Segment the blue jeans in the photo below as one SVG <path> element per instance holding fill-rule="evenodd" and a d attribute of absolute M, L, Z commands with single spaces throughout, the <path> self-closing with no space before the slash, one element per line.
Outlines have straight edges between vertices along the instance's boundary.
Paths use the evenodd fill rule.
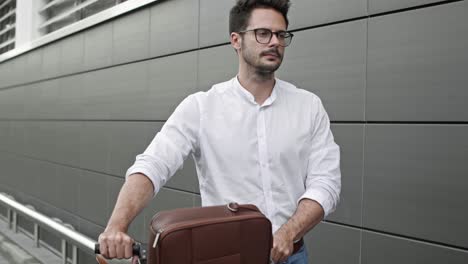
<path fill-rule="evenodd" d="M 303 245 L 295 254 L 290 256 L 286 261 L 286 262 L 279 262 L 276 264 L 308 264 L 308 254 L 305 245 Z"/>

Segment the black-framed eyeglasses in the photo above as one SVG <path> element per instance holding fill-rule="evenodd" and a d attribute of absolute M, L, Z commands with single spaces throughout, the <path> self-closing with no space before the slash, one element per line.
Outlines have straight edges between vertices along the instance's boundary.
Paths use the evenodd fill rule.
<path fill-rule="evenodd" d="M 279 45 L 285 47 L 289 46 L 291 42 L 294 35 L 290 32 L 286 31 L 280 31 L 274 32 L 269 29 L 265 28 L 257 28 L 255 29 L 247 30 L 236 32 L 239 33 L 243 33 L 252 32 L 252 30 L 255 34 L 256 41 L 261 44 L 269 44 L 271 40 L 274 33 L 279 41 Z"/>

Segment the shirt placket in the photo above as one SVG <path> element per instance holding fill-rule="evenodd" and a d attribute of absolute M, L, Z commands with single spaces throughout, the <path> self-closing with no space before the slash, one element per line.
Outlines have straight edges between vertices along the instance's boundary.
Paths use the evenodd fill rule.
<path fill-rule="evenodd" d="M 272 219 L 273 213 L 272 195 L 271 188 L 271 178 L 269 174 L 268 150 L 266 140 L 266 133 L 265 116 L 266 108 L 258 106 L 257 127 L 258 150 L 259 156 L 259 162 L 264 196 L 265 198 L 266 208 L 269 218 Z"/>

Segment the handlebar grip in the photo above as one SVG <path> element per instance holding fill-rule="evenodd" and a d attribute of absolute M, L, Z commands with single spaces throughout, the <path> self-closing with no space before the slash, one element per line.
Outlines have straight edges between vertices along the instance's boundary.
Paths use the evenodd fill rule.
<path fill-rule="evenodd" d="M 141 254 L 141 244 L 137 243 L 134 243 L 132 247 L 132 255 L 140 257 L 143 257 L 139 254 Z M 100 254 L 100 247 L 99 243 L 97 243 L 95 244 L 94 253 L 96 254 Z"/>

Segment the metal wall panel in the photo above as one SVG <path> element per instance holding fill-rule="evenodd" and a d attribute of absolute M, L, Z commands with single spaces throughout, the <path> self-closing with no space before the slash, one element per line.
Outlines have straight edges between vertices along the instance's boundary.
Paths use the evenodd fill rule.
<path fill-rule="evenodd" d="M 25 87 L 21 86 L 17 87 L 0 90 L 0 118 L 5 119 L 13 119 L 24 118 L 25 114 L 25 104 L 24 100 L 25 94 Z"/>
<path fill-rule="evenodd" d="M 110 130 L 111 128 L 107 122 L 84 122 L 80 140 L 80 168 L 83 168 L 99 172 L 109 172 L 110 141 Z"/>
<path fill-rule="evenodd" d="M 132 119 L 142 119 L 146 112 L 148 93 L 148 71 L 147 62 L 137 62 L 99 70 L 77 75 L 60 78 L 60 87 L 58 105 L 64 111 L 58 111 L 54 116 L 60 119 L 123 119 L 127 120 Z"/>
<path fill-rule="evenodd" d="M 10 72 L 11 76 L 11 85 L 19 85 L 23 83 L 24 82 L 23 80 L 25 72 L 26 64 L 26 55 L 23 54 L 16 58 L 12 60 L 12 64 L 9 66 L 13 68 Z"/>
<path fill-rule="evenodd" d="M 82 119 L 83 117 L 83 108 L 84 78 L 84 74 L 78 74 L 65 77 L 58 79 L 58 84 L 59 88 L 57 97 L 56 108 L 59 110 L 54 113 L 55 117 L 59 119 L 71 120 Z"/>
<path fill-rule="evenodd" d="M 3 191 L 7 191 L 7 188 L 11 188 L 11 184 L 10 181 L 11 181 L 10 177 L 11 169 L 9 163 L 10 165 L 10 157 L 11 155 L 2 151 L 1 153 L 0 151 L 0 166 L 2 166 L 3 171 L 4 172 L 0 174 L 0 177 L 2 184 L 0 184 L 0 189 Z"/>
<path fill-rule="evenodd" d="M 297 32 L 291 45 L 286 49 L 283 64 L 278 72 L 278 78 L 290 81 L 300 88 L 308 90 L 318 95 L 322 100 L 331 120 L 350 121 L 364 120 L 365 89 L 366 81 L 366 35 L 367 29 L 365 20 L 360 20 L 347 23 L 339 24 L 324 28 L 320 28 Z"/>
<path fill-rule="evenodd" d="M 309 263 L 333 263 L 360 264 L 360 235 L 361 231 L 358 229 L 322 222 L 309 232 L 305 237 L 305 242 L 307 247 Z"/>
<path fill-rule="evenodd" d="M 39 165 L 38 170 L 34 172 L 39 178 L 39 183 L 38 187 L 40 191 L 38 199 L 39 199 L 49 205 L 56 207 L 59 199 L 62 197 L 58 197 L 58 188 L 56 184 L 57 180 L 57 165 L 49 162 L 40 162 Z"/>
<path fill-rule="evenodd" d="M 39 144 L 38 140 L 40 140 L 39 132 L 39 122 L 35 122 L 31 121 L 29 122 L 25 122 L 24 125 L 24 155 L 28 156 L 29 157 L 35 157 L 39 156 L 38 151 L 38 144 Z"/>
<path fill-rule="evenodd" d="M 60 75 L 70 74 L 82 71 L 84 68 L 84 34 L 80 32 L 71 36 L 69 36 L 59 42 L 61 47 L 60 66 Z"/>
<path fill-rule="evenodd" d="M 107 192 L 108 188 L 107 177 L 112 177 L 110 176 L 83 170 L 82 169 L 79 183 L 78 214 L 80 217 L 93 222 L 99 225 L 106 226 L 109 215 L 109 211 L 107 199 Z"/>
<path fill-rule="evenodd" d="M 152 120 L 167 120 L 179 103 L 189 95 L 195 92 L 197 81 L 197 52 L 190 52 L 177 55 L 151 60 L 149 61 L 149 94 L 146 101 L 141 103 L 146 104 L 145 112 L 142 118 Z"/>
<path fill-rule="evenodd" d="M 60 87 L 59 79 L 52 79 L 42 82 L 36 83 L 30 86 L 26 86 L 31 90 L 26 92 L 28 96 L 26 103 L 26 110 L 28 114 L 29 118 L 51 119 L 56 118 L 60 115 L 60 109 L 58 109 L 58 103 Z"/>
<path fill-rule="evenodd" d="M 112 75 L 112 79 L 107 81 L 108 85 L 108 94 L 106 98 L 110 103 L 108 106 L 111 119 L 138 120 L 144 119 L 147 113 L 148 99 L 148 70 L 149 72 L 147 61 L 133 63 L 111 68 Z"/>
<path fill-rule="evenodd" d="M 467 232 L 468 213 L 465 209 L 468 202 L 468 195 L 466 191 L 468 184 L 468 170 L 465 164 L 468 151 L 468 125 L 368 125 L 366 128 L 363 215 L 363 225 L 370 228 L 429 240 L 468 248 L 468 237 L 458 235 Z"/>
<path fill-rule="evenodd" d="M 110 119 L 110 108 L 113 103 L 111 95 L 113 91 L 113 80 L 115 76 L 115 67 L 89 72 L 84 75 L 84 83 L 82 97 L 82 117 L 87 120 L 98 119 Z"/>
<path fill-rule="evenodd" d="M 339 21 L 354 18 L 365 16 L 367 15 L 367 0 L 316 0 L 312 1 L 308 0 L 294 0 L 296 1 L 291 1 L 292 3 L 289 15 L 288 15 L 290 22 L 290 29 L 294 29 L 307 27 Z"/>
<path fill-rule="evenodd" d="M 60 121 L 58 122 L 54 122 L 55 126 L 55 144 L 54 144 L 56 151 L 54 162 L 75 167 L 80 167 L 80 140 L 83 129 L 84 124 L 80 121 Z"/>
<path fill-rule="evenodd" d="M 149 39 L 150 21 L 150 14 L 147 8 L 126 15 L 113 22 L 113 33 L 112 50 L 113 64 L 118 64 L 147 58 L 149 57 L 150 43 Z"/>
<path fill-rule="evenodd" d="M 342 187 L 340 197 L 340 201 L 335 212 L 330 215 L 327 219 L 333 221 L 344 223 L 356 226 L 361 226 L 362 194 L 363 157 L 364 125 L 344 124 L 333 124 L 331 128 L 335 138 L 336 143 L 340 146 L 341 158 L 340 165 L 342 177 Z"/>
<path fill-rule="evenodd" d="M 0 80 L 1 80 L 0 84 L 0 88 L 3 88 L 9 86 L 11 82 L 11 76 L 10 71 L 11 73 L 12 69 L 10 66 L 12 62 L 12 60 L 8 60 L 1 63 L 0 64 Z"/>
<path fill-rule="evenodd" d="M 235 50 L 229 45 L 225 45 L 223 46 L 200 50 L 199 52 L 198 75 L 198 90 L 205 91 L 209 90 L 214 84 L 226 81 L 232 78 L 237 75 L 238 71 L 238 58 Z"/>
<path fill-rule="evenodd" d="M 392 11 L 411 7 L 419 6 L 421 5 L 442 2 L 441 0 L 394 0 L 390 1 L 382 0 L 368 0 L 369 14 L 373 14 Z"/>
<path fill-rule="evenodd" d="M 201 202 L 201 197 L 200 195 L 196 195 L 194 196 L 193 205 L 195 207 L 201 207 L 202 203 Z"/>
<path fill-rule="evenodd" d="M 230 42 L 229 25 L 229 14 L 230 10 L 234 5 L 235 1 L 204 0 L 200 0 L 200 19 L 199 46 L 202 47 L 224 43 Z"/>
<path fill-rule="evenodd" d="M 8 141 L 10 130 L 10 121 L 8 121 L 0 120 L 0 153 L 9 151 L 9 139 Z"/>
<path fill-rule="evenodd" d="M 435 264 L 443 263 L 458 264 L 463 264 L 467 263 L 468 257 L 468 251 L 460 250 L 442 246 L 432 245 L 428 243 L 415 241 L 391 236 L 363 231 L 362 242 L 362 264 L 370 264 L 374 263 L 385 264 L 392 264 L 396 263 L 403 264 L 412 264 L 416 263 Z"/>
<path fill-rule="evenodd" d="M 24 75 L 22 79 L 21 77 L 21 83 L 23 83 L 40 80 L 42 77 L 41 66 L 42 68 L 42 57 L 43 49 L 41 48 L 37 48 L 37 49 L 30 51 L 25 55 L 26 57 L 26 62 L 25 66 Z"/>
<path fill-rule="evenodd" d="M 109 173 L 120 177 L 124 177 L 127 170 L 135 161 L 135 157 L 146 149 L 154 135 L 152 134 L 155 132 L 150 129 L 151 124 L 146 122 L 106 122 L 110 136 Z"/>
<path fill-rule="evenodd" d="M 4 184 L 10 188 L 17 190 L 20 190 L 24 188 L 25 181 L 25 177 L 23 177 L 24 173 L 24 166 L 23 159 L 17 155 L 8 153 L 3 153 L 3 164 L 2 168 L 3 180 L 2 184 Z"/>
<path fill-rule="evenodd" d="M 49 161 L 54 161 L 56 158 L 56 133 L 57 135 L 56 123 L 50 121 L 38 122 L 32 121 L 34 122 L 25 122 L 25 151 L 29 157 L 42 160 Z"/>
<path fill-rule="evenodd" d="M 94 69 L 108 66 L 112 64 L 112 56 L 113 36 L 113 25 L 110 21 L 109 23 L 105 23 L 89 29 L 84 32 L 84 66 L 86 70 Z"/>
<path fill-rule="evenodd" d="M 17 128 L 15 130 L 16 122 L 17 121 L 5 121 L 1 122 L 4 123 L 3 128 L 3 137 L 5 141 L 3 142 L 3 146 L 0 151 L 11 154 L 16 154 L 21 152 L 21 150 L 24 150 L 24 136 L 23 132 L 19 135 L 15 133 L 19 132 Z M 21 142 L 21 140 L 20 135 L 23 136 L 23 142 Z M 19 143 L 22 145 L 17 145 Z"/>
<path fill-rule="evenodd" d="M 6 148 L 1 150 L 6 151 L 12 153 L 19 154 L 23 154 L 25 150 L 25 141 L 24 143 L 25 135 L 25 123 L 22 121 L 11 121 L 9 126 L 8 137 L 5 139 L 7 140 L 6 144 Z"/>
<path fill-rule="evenodd" d="M 41 106 L 40 98 L 42 93 L 41 82 L 35 82 L 35 83 L 28 85 L 24 86 L 25 91 L 25 95 L 23 101 L 25 109 L 25 119 L 39 118 L 40 114 L 43 109 Z M 43 107 L 47 107 L 47 105 Z"/>
<path fill-rule="evenodd" d="M 43 52 L 43 56 L 41 74 L 43 78 L 44 79 L 45 79 L 58 76 L 60 73 L 60 57 L 61 53 L 60 42 L 55 42 L 48 44 L 42 48 Z"/>
<path fill-rule="evenodd" d="M 150 53 L 151 57 L 159 56 L 182 51 L 194 49 L 198 48 L 198 39 L 199 1 L 170 0 L 172 1 L 161 1 L 150 8 L 151 16 L 150 41 Z"/>
<path fill-rule="evenodd" d="M 65 210 L 75 215 L 79 214 L 78 213 L 78 209 L 79 191 L 81 170 L 75 168 L 64 166 L 56 165 L 56 171 L 57 175 L 55 183 L 51 183 L 51 185 L 55 185 L 57 190 L 57 198 L 56 204 L 59 209 Z M 77 228 L 77 226 L 74 227 Z"/>
<path fill-rule="evenodd" d="M 368 77 L 366 116 L 368 120 L 392 121 L 468 121 L 468 109 L 466 105 L 468 76 L 465 71 L 468 67 L 468 54 L 466 50 L 468 43 L 468 5 L 462 2 L 448 4 L 378 17 L 370 18 L 369 25 Z"/>

